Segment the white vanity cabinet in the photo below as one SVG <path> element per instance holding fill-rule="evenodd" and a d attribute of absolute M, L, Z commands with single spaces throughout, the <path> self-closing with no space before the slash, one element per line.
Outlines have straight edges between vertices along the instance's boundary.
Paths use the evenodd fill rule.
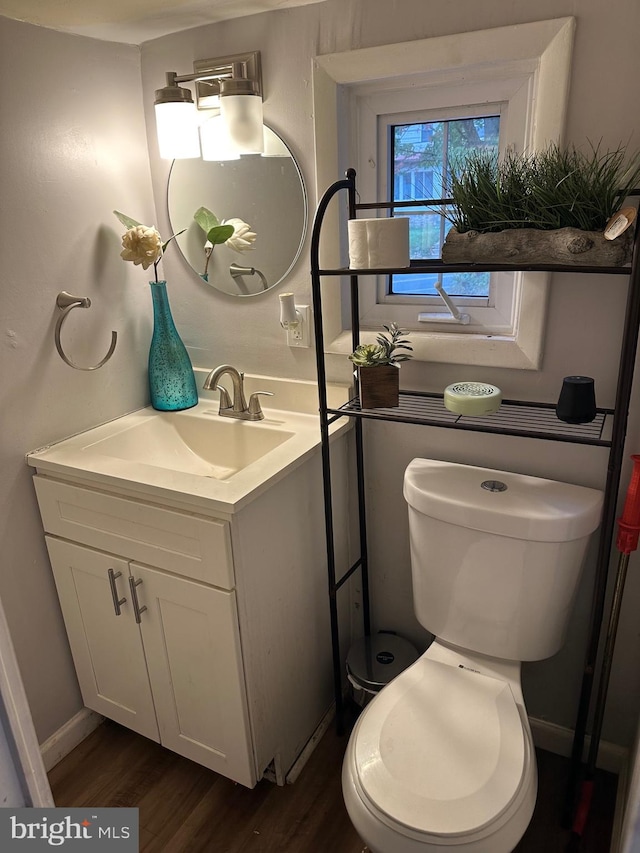
<path fill-rule="evenodd" d="M 195 761 L 247 785 L 256 783 L 250 747 L 234 591 L 221 590 L 49 536 L 45 537 L 83 698 L 86 706 Z"/>
<path fill-rule="evenodd" d="M 109 572 L 113 574 L 113 583 L 124 597 L 129 568 L 125 560 L 47 536 L 46 541 L 80 686 L 86 706 L 158 742 L 159 734 L 139 628 L 130 612 L 128 593 L 120 616 L 116 619 L 110 588 Z"/>
<path fill-rule="evenodd" d="M 186 495 L 144 490 L 105 477 L 94 481 L 44 464 L 40 456 L 29 459 L 36 469 L 34 482 L 60 604 L 85 705 L 184 756 L 251 788 L 266 772 L 282 784 L 324 720 L 333 702 L 331 636 L 326 600 L 326 562 L 320 453 L 314 451 L 250 500 L 226 513 Z M 348 565 L 348 501 L 340 483 L 336 489 L 337 537 L 345 545 L 339 559 Z M 332 455 L 346 479 L 348 448 L 346 433 L 332 445 Z"/>

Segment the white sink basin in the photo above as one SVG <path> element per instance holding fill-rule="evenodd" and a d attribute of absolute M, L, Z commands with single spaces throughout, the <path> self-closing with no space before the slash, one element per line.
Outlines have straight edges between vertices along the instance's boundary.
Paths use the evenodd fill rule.
<path fill-rule="evenodd" d="M 263 421 L 253 422 L 221 417 L 210 410 L 200 413 L 196 409 L 185 412 L 167 413 L 146 410 L 129 419 L 123 419 L 120 430 L 116 429 L 106 437 L 85 445 L 83 451 L 186 473 L 223 480 L 227 479 L 263 457 L 296 434 L 289 429 L 268 425 Z"/>
<path fill-rule="evenodd" d="M 256 390 L 272 391 L 273 397 L 263 398 L 264 420 L 253 422 L 222 417 L 218 413 L 217 394 L 205 392 L 197 406 L 187 411 L 171 413 L 143 409 L 29 454 L 26 461 L 44 475 L 71 477 L 97 488 L 116 489 L 139 498 L 158 499 L 224 513 L 235 512 L 314 453 L 319 452 L 320 444 L 317 387 L 314 383 L 267 377 L 245 376 L 246 396 Z M 330 407 L 337 407 L 348 400 L 349 386 L 334 385 L 328 387 Z M 351 421 L 343 417 L 329 426 L 332 437 L 349 428 Z M 206 371 L 198 371 L 200 388 Z"/>

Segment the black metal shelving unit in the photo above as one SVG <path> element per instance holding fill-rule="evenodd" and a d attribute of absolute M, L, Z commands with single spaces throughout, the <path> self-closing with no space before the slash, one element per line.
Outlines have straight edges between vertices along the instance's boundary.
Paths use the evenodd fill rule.
<path fill-rule="evenodd" d="M 391 420 L 403 423 L 424 425 L 496 434 L 512 435 L 530 438 L 538 438 L 607 447 L 611 446 L 611 439 L 614 411 L 610 409 L 598 409 L 594 420 L 587 424 L 577 425 L 569 430 L 566 425 L 555 416 L 555 404 L 533 404 L 515 400 L 503 400 L 497 413 L 478 417 L 457 415 L 444 407 L 442 394 L 400 391 L 400 406 L 391 408 L 362 409 L 357 396 L 338 409 L 326 409 L 330 415 L 355 417 L 376 420 Z"/>
<path fill-rule="evenodd" d="M 344 704 L 337 602 L 338 591 L 356 571 L 361 570 L 364 633 L 370 635 L 370 617 L 363 439 L 362 424 L 365 419 L 380 420 L 567 442 L 609 448 L 602 521 L 600 531 L 588 640 L 573 744 L 566 808 L 567 816 L 572 812 L 580 773 L 604 611 L 619 489 L 640 322 L 640 228 L 636 229 L 631 267 L 532 265 L 527 266 L 444 264 L 440 261 L 412 262 L 408 269 L 324 269 L 320 267 L 319 252 L 320 237 L 327 206 L 336 193 L 346 192 L 349 219 L 355 218 L 358 210 L 385 209 L 418 204 L 442 204 L 442 200 L 426 200 L 407 203 L 387 202 L 357 203 L 355 170 L 348 169 L 345 178 L 329 186 L 318 205 L 312 231 L 311 250 L 311 269 L 322 450 L 329 599 L 332 639 L 337 731 L 344 731 Z M 624 276 L 628 279 L 627 298 L 614 409 L 600 409 L 592 424 L 573 426 L 556 419 L 554 404 L 505 400 L 497 414 L 479 418 L 455 416 L 443 407 L 442 395 L 402 391 L 399 408 L 364 410 L 360 407 L 355 384 L 356 396 L 341 408 L 329 408 L 327 402 L 321 283 L 323 277 L 348 277 L 350 281 L 352 340 L 354 350 L 360 341 L 358 281 L 360 275 L 443 271 L 448 272 L 517 270 Z M 340 578 L 336 577 L 329 444 L 329 425 L 345 415 L 354 419 L 357 488 L 359 512 L 360 556 Z"/>

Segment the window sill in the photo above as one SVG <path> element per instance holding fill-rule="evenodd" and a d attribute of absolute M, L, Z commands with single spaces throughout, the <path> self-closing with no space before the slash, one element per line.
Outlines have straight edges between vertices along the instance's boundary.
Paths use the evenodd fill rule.
<path fill-rule="evenodd" d="M 475 334 L 465 334 L 426 332 L 412 332 L 410 338 L 413 349 L 413 360 L 426 362 L 471 365 L 528 370 L 538 370 L 541 353 L 538 347 L 532 352 L 523 348 L 517 339 L 512 336 L 499 336 Z M 326 343 L 326 353 L 348 356 L 352 351 L 352 340 L 350 331 L 344 331 Z M 361 331 L 360 338 L 362 343 L 375 343 L 376 333 Z"/>

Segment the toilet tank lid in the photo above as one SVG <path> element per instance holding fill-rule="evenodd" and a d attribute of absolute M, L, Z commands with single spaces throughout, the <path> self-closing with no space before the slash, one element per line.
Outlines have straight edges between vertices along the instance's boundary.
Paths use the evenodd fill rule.
<path fill-rule="evenodd" d="M 558 542 L 569 541 L 587 536 L 599 526 L 604 494 L 599 490 L 521 474 L 434 460 L 417 458 L 412 460 L 405 471 L 404 482 L 404 496 L 407 503 L 420 513 L 435 519 L 484 532 L 532 541 Z"/>

